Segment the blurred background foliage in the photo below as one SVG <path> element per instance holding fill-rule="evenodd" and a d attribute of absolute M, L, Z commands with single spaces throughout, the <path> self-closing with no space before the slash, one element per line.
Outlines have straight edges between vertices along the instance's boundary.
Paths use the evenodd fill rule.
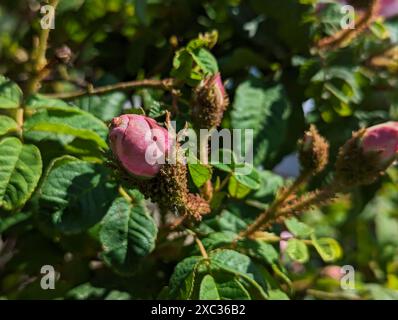
<path fill-rule="evenodd" d="M 236 194 L 214 206 L 214 213 L 198 227 L 205 236 L 215 232 L 237 231 L 260 212 L 258 204 L 268 204 L 282 182 L 280 174 L 288 178 L 294 166 L 296 143 L 309 123 L 314 123 L 331 144 L 331 159 L 335 158 L 339 146 L 358 128 L 392 120 L 398 121 L 398 18 L 379 19 L 348 45 L 338 49 L 318 50 L 314 44 L 321 38 L 336 33 L 340 27 L 341 15 L 338 4 L 331 2 L 321 11 L 314 0 L 219 0 L 215 1 L 179 0 L 61 0 L 56 14 L 55 29 L 51 31 L 48 58 L 55 57 L 58 49 L 65 45 L 71 49 L 72 57 L 69 63 L 57 62 L 43 84 L 41 93 L 65 92 L 93 86 L 146 78 L 165 78 L 170 76 L 176 52 L 201 33 L 217 30 L 219 39 L 211 51 L 216 59 L 232 102 L 223 123 L 226 128 L 253 128 L 255 132 L 255 163 L 260 172 L 260 187 L 244 196 L 244 202 Z M 87 222 L 88 230 L 73 235 L 55 234 L 35 211 L 33 202 L 27 204 L 23 211 L 10 215 L 3 213 L 0 219 L 0 297 L 12 299 L 45 298 L 97 299 L 156 298 L 167 284 L 176 264 L 195 250 L 177 240 L 154 251 L 135 274 L 127 279 L 116 274 L 99 260 L 98 225 Z M 261 270 L 271 289 L 282 289 L 292 298 L 341 298 L 398 299 L 398 170 L 393 167 L 376 184 L 358 189 L 329 206 L 304 213 L 301 220 L 314 229 L 317 236 L 337 239 L 343 252 L 334 264 L 354 266 L 356 273 L 356 291 L 349 293 L 342 291 L 337 280 L 325 275 L 324 267 L 333 262 L 324 261 L 310 249 L 310 260 L 303 265 L 280 255 L 267 266 Z M 2 0 L 0 6 L 0 72 L 24 88 L 29 76 L 32 39 L 39 31 L 40 2 L 35 0 Z M 159 90 L 142 89 L 133 92 L 116 92 L 98 96 L 87 96 L 68 101 L 106 122 L 126 110 L 140 106 L 149 114 L 162 119 L 162 110 L 171 106 L 171 96 Z M 44 141 L 27 136 L 27 140 L 36 141 L 41 151 L 45 167 L 57 156 L 66 154 L 57 141 Z M 40 290 L 40 269 L 43 264 L 53 265 L 60 276 L 55 290 Z M 314 189 L 328 179 L 329 169 L 309 186 Z M 72 154 L 82 159 L 97 158 L 96 154 L 83 155 L 69 145 Z M 278 164 L 290 154 L 288 167 Z M 214 244 L 210 236 L 205 245 L 209 248 Z M 46 204 L 41 204 L 40 210 L 46 211 Z M 282 231 L 282 227 L 276 227 L 275 233 Z M 95 129 L 103 136 L 102 128 Z"/>

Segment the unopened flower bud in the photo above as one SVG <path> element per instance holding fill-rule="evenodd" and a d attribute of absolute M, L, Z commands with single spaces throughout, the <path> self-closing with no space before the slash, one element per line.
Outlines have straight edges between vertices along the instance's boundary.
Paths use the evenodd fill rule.
<path fill-rule="evenodd" d="M 145 116 L 133 114 L 129 114 L 114 118 L 111 123 L 109 138 L 112 151 L 114 155 L 124 169 L 133 176 L 143 178 L 151 178 L 157 175 L 160 169 L 160 165 L 165 158 L 170 149 L 170 140 L 168 136 L 168 131 L 164 128 L 158 125 L 156 121 L 151 118 Z"/>
<path fill-rule="evenodd" d="M 313 174 L 319 173 L 324 169 L 328 162 L 329 152 L 329 145 L 327 141 L 319 134 L 315 126 L 311 125 L 309 130 L 305 132 L 304 136 L 299 142 L 299 157 L 302 171 L 306 172 L 310 172 Z"/>
<path fill-rule="evenodd" d="M 197 127 L 202 129 L 218 127 L 221 123 L 225 111 L 229 104 L 229 99 L 226 93 L 221 77 L 220 72 L 203 80 L 195 90 L 195 97 L 193 113 L 193 118 Z"/>
<path fill-rule="evenodd" d="M 70 48 L 68 46 L 64 45 L 55 50 L 55 55 L 59 61 L 60 60 L 63 63 L 67 63 L 71 60 L 72 56 L 72 52 Z"/>
<path fill-rule="evenodd" d="M 341 147 L 336 164 L 336 178 L 339 183 L 346 186 L 363 185 L 372 183 L 397 159 L 398 149 L 398 122 L 388 122 L 360 130 L 352 135 L 354 136 Z"/>

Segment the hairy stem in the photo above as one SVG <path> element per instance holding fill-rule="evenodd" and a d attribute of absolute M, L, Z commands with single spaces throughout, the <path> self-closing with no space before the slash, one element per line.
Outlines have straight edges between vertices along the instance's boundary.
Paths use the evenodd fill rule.
<path fill-rule="evenodd" d="M 307 180 L 311 175 L 311 173 L 307 171 L 301 173 L 299 177 L 295 180 L 293 184 L 281 192 L 277 197 L 270 207 L 258 216 L 256 220 L 245 230 L 241 232 L 240 237 L 242 238 L 246 237 L 250 237 L 252 234 L 261 229 L 263 225 L 267 223 L 274 218 L 278 210 L 291 195 L 295 193 L 300 186 L 307 181 Z"/>

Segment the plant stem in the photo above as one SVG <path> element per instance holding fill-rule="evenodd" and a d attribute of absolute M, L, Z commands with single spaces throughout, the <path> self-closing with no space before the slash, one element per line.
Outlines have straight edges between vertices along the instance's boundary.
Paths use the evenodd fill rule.
<path fill-rule="evenodd" d="M 207 165 L 209 164 L 208 154 L 209 152 L 208 148 L 209 144 L 209 139 L 211 135 L 211 133 L 213 129 L 210 129 L 203 137 L 201 133 L 200 138 L 200 160 L 202 164 Z M 210 178 L 209 180 L 205 182 L 202 188 L 202 193 L 205 200 L 210 201 L 212 201 L 211 200 L 213 196 L 213 188 Z"/>
<path fill-rule="evenodd" d="M 190 229 L 186 229 L 190 235 L 191 234 L 194 238 L 196 243 L 204 259 L 208 260 L 209 258 L 209 257 L 205 248 L 203 244 L 195 232 Z"/>
<path fill-rule="evenodd" d="M 27 84 L 26 91 L 26 97 L 38 91 L 40 87 L 41 82 L 48 74 L 49 70 L 46 68 L 48 63 L 47 61 L 46 54 L 48 44 L 48 40 L 50 32 L 50 29 L 44 29 L 42 28 L 40 33 L 39 38 L 37 45 L 32 54 L 32 74 Z M 48 5 L 54 6 L 54 11 L 58 4 L 59 0 L 50 0 Z"/>
<path fill-rule="evenodd" d="M 170 91 L 177 85 L 177 81 L 172 78 L 167 78 L 165 79 L 148 79 L 117 83 L 115 84 L 103 86 L 95 88 L 90 88 L 89 86 L 87 90 L 80 90 L 72 92 L 60 93 L 47 94 L 46 96 L 52 98 L 64 99 L 65 100 L 72 99 L 84 96 L 95 95 L 100 95 L 116 91 L 120 91 L 127 90 L 135 88 L 157 88 L 165 90 Z"/>
<path fill-rule="evenodd" d="M 380 0 L 372 0 L 369 8 L 363 16 L 359 20 L 356 25 L 355 29 L 344 29 L 330 36 L 320 39 L 316 45 L 320 49 L 324 50 L 338 48 L 350 42 L 366 30 L 377 17 L 380 6 Z"/>
<path fill-rule="evenodd" d="M 220 191 L 226 186 L 230 179 L 232 175 L 232 173 L 229 173 L 222 181 L 217 189 L 217 191 Z"/>
<path fill-rule="evenodd" d="M 291 195 L 296 192 L 299 187 L 311 176 L 311 173 L 307 171 L 301 173 L 299 177 L 297 178 L 291 186 L 281 192 L 279 196 L 275 200 L 269 208 L 259 215 L 255 221 L 245 230 L 240 234 L 241 239 L 242 238 L 251 236 L 253 233 L 261 229 L 264 224 L 273 219 L 277 211 L 280 207 L 289 197 Z"/>
<path fill-rule="evenodd" d="M 305 292 L 310 295 L 314 296 L 316 298 L 328 300 L 361 300 L 361 298 L 356 295 L 349 294 L 340 292 L 327 292 L 313 289 L 309 289 Z"/>

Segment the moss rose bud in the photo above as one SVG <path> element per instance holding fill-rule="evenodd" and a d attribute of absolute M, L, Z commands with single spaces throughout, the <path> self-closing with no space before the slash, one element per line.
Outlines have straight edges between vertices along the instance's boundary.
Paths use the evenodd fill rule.
<path fill-rule="evenodd" d="M 112 119 L 109 136 L 111 148 L 114 155 L 121 165 L 126 171 L 134 176 L 142 178 L 151 178 L 159 173 L 161 159 L 165 158 L 169 151 L 171 142 L 168 135 L 168 131 L 164 128 L 158 125 L 154 119 L 145 116 L 133 114 L 128 114 Z"/>
<path fill-rule="evenodd" d="M 304 136 L 299 142 L 299 157 L 302 171 L 306 172 L 310 172 L 315 175 L 315 174 L 320 172 L 324 169 L 328 162 L 329 152 L 329 145 L 327 141 L 319 134 L 315 126 L 311 125 L 309 130 L 305 132 Z"/>
<path fill-rule="evenodd" d="M 218 127 L 221 123 L 225 111 L 229 104 L 229 99 L 226 93 L 221 77 L 220 72 L 204 79 L 195 90 L 195 98 L 193 114 L 194 121 L 197 127 L 202 129 Z"/>
<path fill-rule="evenodd" d="M 336 164 L 336 178 L 339 183 L 346 186 L 363 185 L 372 183 L 397 159 L 398 149 L 398 122 L 386 122 L 354 133 L 352 138 L 341 147 Z"/>

